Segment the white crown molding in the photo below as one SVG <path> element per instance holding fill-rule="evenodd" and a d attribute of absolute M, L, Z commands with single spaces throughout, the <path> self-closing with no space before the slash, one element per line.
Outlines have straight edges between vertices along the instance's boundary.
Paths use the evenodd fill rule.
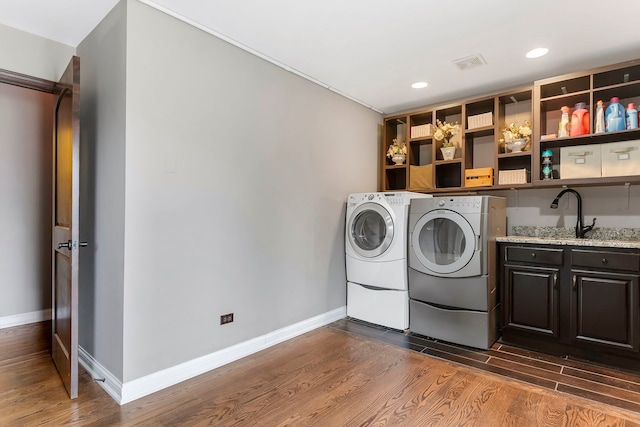
<path fill-rule="evenodd" d="M 222 40 L 275 65 L 287 71 L 297 75 L 307 80 L 325 88 L 337 94 L 353 101 L 365 107 L 381 114 L 385 113 L 367 104 L 360 100 L 350 96 L 336 89 L 329 85 L 272 58 L 241 43 L 235 40 L 197 22 L 156 3 L 151 0 L 138 0 L 139 2 L 151 7 L 177 19 L 189 25 L 199 29 Z"/>

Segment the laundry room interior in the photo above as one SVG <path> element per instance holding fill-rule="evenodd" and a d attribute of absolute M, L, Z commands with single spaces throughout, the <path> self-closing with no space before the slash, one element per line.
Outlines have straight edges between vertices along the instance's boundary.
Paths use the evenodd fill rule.
<path fill-rule="evenodd" d="M 35 12 L 0 6 L 0 127 L 7 130 L 0 138 L 0 232 L 9 242 L 0 250 L 0 331 L 41 326 L 40 335 L 62 317 L 73 343 L 72 371 L 82 379 L 79 392 L 100 390 L 120 408 L 234 363 L 324 332 L 357 340 L 366 339 L 505 378 L 640 414 L 640 255 L 640 62 L 636 41 L 606 31 L 601 37 L 585 36 L 599 3 L 591 0 L 582 8 L 546 0 L 535 6 L 495 0 L 484 5 L 468 0 L 453 1 L 461 16 L 436 24 L 431 5 L 412 4 L 411 23 L 389 16 L 388 5 L 354 2 L 296 6 L 281 0 L 266 8 L 250 1 L 98 0 L 90 11 L 78 1 L 78 26 L 41 18 L 60 14 L 53 1 Z M 60 190 L 55 180 L 57 125 L 49 111 L 58 107 L 64 88 L 76 97 L 74 177 L 65 182 L 77 208 L 76 237 L 60 238 L 53 217 Z M 56 313 L 57 256 L 74 260 L 72 316 Z M 603 17 L 599 27 L 637 27 L 640 5 L 630 13 Z M 598 374 L 609 380 L 619 374 L 636 388 L 628 392 L 618 382 L 605 392 L 596 388 Z M 71 90 L 60 81 L 74 60 L 79 63 L 79 80 Z M 416 55 L 419 40 L 428 45 L 425 54 Z M 573 368 L 584 373 L 570 378 L 563 373 Z M 549 33 L 536 31 L 547 18 Z"/>

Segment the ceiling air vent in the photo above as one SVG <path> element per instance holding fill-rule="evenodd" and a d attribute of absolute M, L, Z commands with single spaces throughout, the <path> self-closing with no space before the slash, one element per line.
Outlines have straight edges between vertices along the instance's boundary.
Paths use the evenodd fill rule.
<path fill-rule="evenodd" d="M 454 60 L 454 64 L 462 71 L 463 71 L 480 66 L 487 63 L 486 62 L 483 57 L 479 54 L 475 54 L 470 56 Z"/>

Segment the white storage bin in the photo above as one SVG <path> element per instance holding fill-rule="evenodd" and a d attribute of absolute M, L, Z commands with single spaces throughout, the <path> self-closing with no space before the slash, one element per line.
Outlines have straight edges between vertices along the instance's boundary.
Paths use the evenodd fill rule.
<path fill-rule="evenodd" d="M 631 140 L 627 141 L 601 144 L 602 172 L 602 177 L 623 176 L 640 175 L 640 140 Z"/>
<path fill-rule="evenodd" d="M 560 150 L 560 179 L 588 178 L 601 177 L 601 149 L 600 144 L 594 144 L 581 146 L 563 147 Z"/>
<path fill-rule="evenodd" d="M 431 136 L 431 124 L 423 124 L 425 125 L 412 126 L 411 129 L 411 138 L 415 138 L 426 137 Z"/>
<path fill-rule="evenodd" d="M 493 126 L 492 115 L 491 111 L 486 113 L 480 114 L 468 117 L 468 129 L 473 129 L 481 127 L 489 126 Z"/>

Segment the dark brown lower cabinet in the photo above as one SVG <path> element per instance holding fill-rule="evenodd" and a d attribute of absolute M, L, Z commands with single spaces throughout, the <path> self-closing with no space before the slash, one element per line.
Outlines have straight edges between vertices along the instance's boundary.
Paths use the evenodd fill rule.
<path fill-rule="evenodd" d="M 519 330 L 544 336 L 559 337 L 558 301 L 558 283 L 560 276 L 560 269 L 528 266 L 505 265 L 504 270 L 505 279 L 504 298 L 507 302 L 502 304 L 504 322 L 503 329 Z"/>
<path fill-rule="evenodd" d="M 638 275 L 622 274 L 601 271 L 596 272 L 577 270 L 572 270 L 572 321 L 570 330 L 572 342 L 588 348 L 608 349 L 614 351 L 639 352 L 639 334 L 640 330 L 638 326 L 639 316 L 638 289 L 639 284 Z"/>
<path fill-rule="evenodd" d="M 574 356 L 640 371 L 640 249 L 627 249 L 549 245 L 539 245 L 499 243 L 500 258 L 500 298 L 502 310 L 501 331 L 503 342 L 563 356 Z"/>

